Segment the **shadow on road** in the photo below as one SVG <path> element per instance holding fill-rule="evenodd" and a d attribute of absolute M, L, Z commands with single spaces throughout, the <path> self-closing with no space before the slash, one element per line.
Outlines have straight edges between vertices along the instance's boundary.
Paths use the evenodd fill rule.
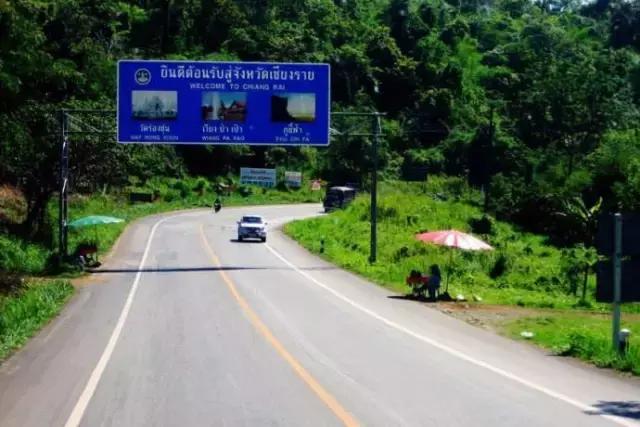
<path fill-rule="evenodd" d="M 151 267 L 139 269 L 135 268 L 92 269 L 86 271 L 95 274 L 129 273 L 136 273 L 140 272 L 157 273 L 188 272 L 215 271 L 236 271 L 267 270 L 288 270 L 293 271 L 293 268 L 287 267 L 283 267 L 265 266 L 261 267 L 257 266 L 225 266 L 217 267 L 210 266 L 206 267 Z M 299 270 L 312 271 L 335 270 L 335 267 L 315 267 L 299 268 Z"/>
<path fill-rule="evenodd" d="M 640 420 L 640 401 L 600 401 L 592 406 L 597 409 L 595 410 L 585 412 L 590 415 L 610 415 L 633 419 L 634 420 Z"/>
<path fill-rule="evenodd" d="M 230 242 L 237 243 L 257 243 L 261 244 L 263 243 L 262 241 L 258 239 L 246 240 L 246 239 L 241 241 L 236 239 L 230 239 Z"/>
<path fill-rule="evenodd" d="M 387 297 L 387 298 L 391 299 L 406 300 L 410 301 L 427 302 L 437 302 L 422 296 L 406 295 L 392 295 Z"/>

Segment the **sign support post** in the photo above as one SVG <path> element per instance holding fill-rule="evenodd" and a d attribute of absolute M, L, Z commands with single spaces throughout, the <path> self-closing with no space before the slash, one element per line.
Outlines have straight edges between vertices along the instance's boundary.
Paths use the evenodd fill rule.
<path fill-rule="evenodd" d="M 61 109 L 60 114 L 61 144 L 60 149 L 59 181 L 58 220 L 58 257 L 60 262 L 65 261 L 69 254 L 68 239 L 68 226 L 69 208 L 68 199 L 71 185 L 70 158 L 70 152 L 73 135 L 104 135 L 115 136 L 115 129 L 105 123 L 105 119 L 115 115 L 115 110 L 71 109 Z M 93 124 L 100 118 L 100 123 L 97 129 Z"/>
<path fill-rule="evenodd" d="M 622 216 L 619 212 L 614 215 L 614 243 L 613 266 L 613 300 L 612 307 L 613 311 L 612 328 L 612 341 L 615 352 L 620 352 L 620 347 L 619 342 L 620 336 L 621 302 L 621 288 L 622 268 L 621 264 L 622 252 Z"/>

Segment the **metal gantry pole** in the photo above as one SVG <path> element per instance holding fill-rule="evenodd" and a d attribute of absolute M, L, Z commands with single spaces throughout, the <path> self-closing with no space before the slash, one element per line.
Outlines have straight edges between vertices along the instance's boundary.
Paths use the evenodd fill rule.
<path fill-rule="evenodd" d="M 60 264 L 63 260 L 63 234 L 62 229 L 63 207 L 63 196 L 62 198 L 64 183 L 63 185 L 64 180 L 63 163 L 65 139 L 65 111 L 60 111 L 61 146 L 59 172 L 59 195 L 58 228 L 58 254 Z"/>
<path fill-rule="evenodd" d="M 70 139 L 72 135 L 93 134 L 105 134 L 110 135 L 115 134 L 113 130 L 105 131 L 105 116 L 116 114 L 116 110 L 86 109 L 61 109 L 60 114 L 61 142 L 59 176 L 59 197 L 58 242 L 59 258 L 61 262 L 68 254 L 68 221 L 69 213 L 68 198 L 70 183 L 70 171 L 69 167 L 70 157 Z M 99 130 L 85 121 L 81 117 L 101 117 L 101 126 Z M 71 130 L 71 125 L 75 123 L 77 130 Z"/>
<path fill-rule="evenodd" d="M 619 341 L 620 335 L 621 304 L 622 250 L 622 216 L 619 212 L 614 215 L 614 243 L 613 266 L 613 302 L 612 307 L 613 311 L 612 328 L 612 341 L 615 352 L 620 352 L 620 345 Z"/>
<path fill-rule="evenodd" d="M 61 111 L 61 124 L 62 136 L 60 166 L 60 183 L 59 206 L 59 257 L 61 262 L 68 255 L 68 230 L 67 226 L 68 218 L 68 195 L 69 173 L 69 164 L 68 113 L 65 109 Z"/>

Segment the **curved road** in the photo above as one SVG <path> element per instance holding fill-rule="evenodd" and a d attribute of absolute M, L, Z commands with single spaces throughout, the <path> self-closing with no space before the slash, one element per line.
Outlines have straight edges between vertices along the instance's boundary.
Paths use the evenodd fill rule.
<path fill-rule="evenodd" d="M 640 383 L 567 360 L 554 358 L 528 346 L 493 335 L 415 303 L 391 298 L 391 294 L 308 254 L 277 231 L 278 225 L 293 218 L 316 215 L 321 207 L 314 205 L 224 209 L 219 214 L 197 211 L 146 218 L 127 228 L 110 260 L 81 287 L 64 312 L 24 348 L 0 367 L 0 426 L 354 426 L 635 426 L 640 418 Z M 271 229 L 267 244 L 234 242 L 236 218 L 250 212 L 267 216 Z"/>

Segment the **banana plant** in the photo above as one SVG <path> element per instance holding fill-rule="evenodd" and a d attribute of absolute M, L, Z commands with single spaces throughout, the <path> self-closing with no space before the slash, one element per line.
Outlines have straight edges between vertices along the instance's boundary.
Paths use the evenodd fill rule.
<path fill-rule="evenodd" d="M 587 206 L 582 197 L 574 197 L 562 202 L 563 210 L 557 215 L 571 219 L 574 223 L 580 227 L 580 233 L 583 243 L 568 251 L 565 255 L 568 271 L 574 271 L 574 274 L 568 274 L 570 277 L 571 286 L 574 296 L 577 292 L 577 271 L 582 270 L 583 277 L 582 290 L 582 300 L 585 300 L 589 275 L 592 271 L 598 259 L 596 251 L 592 246 L 595 238 L 598 217 L 601 212 L 603 199 L 599 198 L 592 206 Z"/>
<path fill-rule="evenodd" d="M 594 240 L 597 226 L 597 220 L 602 208 L 603 200 L 601 196 L 591 207 L 587 206 L 582 197 L 576 196 L 562 201 L 562 210 L 556 213 L 559 216 L 568 218 L 580 227 L 581 240 L 587 245 L 591 246 Z"/>

